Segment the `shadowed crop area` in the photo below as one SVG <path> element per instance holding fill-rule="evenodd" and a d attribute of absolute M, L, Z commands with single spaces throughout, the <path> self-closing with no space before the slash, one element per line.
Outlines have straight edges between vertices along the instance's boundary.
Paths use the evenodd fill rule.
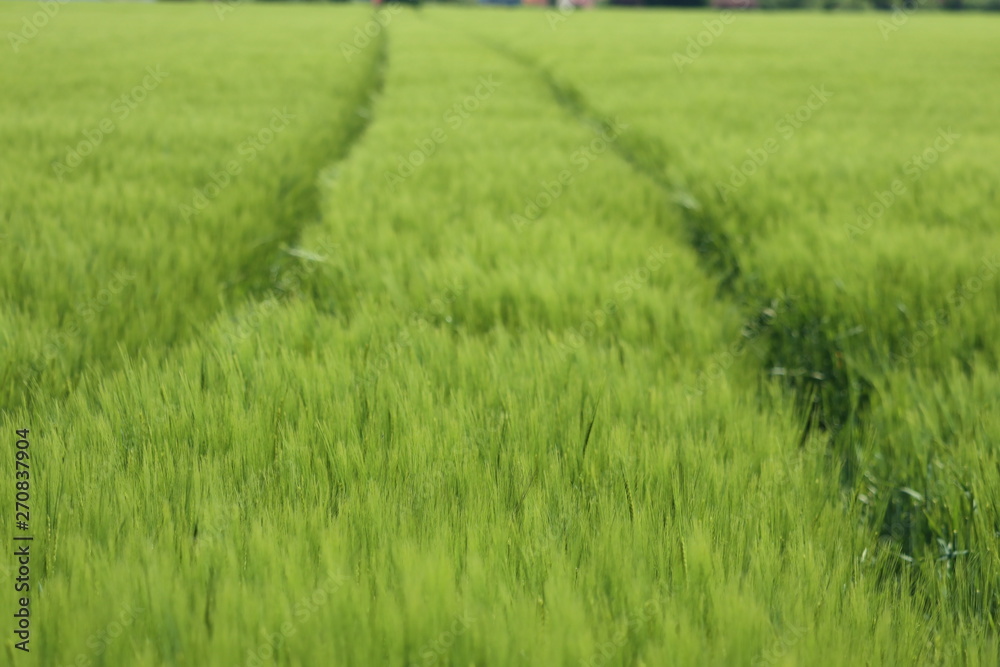
<path fill-rule="evenodd" d="M 1000 17 L 929 12 L 832 14 L 421 6 L 60 3 L 29 37 L 24 22 L 40 4 L 0 4 L 9 49 L 0 50 L 0 449 L 0 620 L 2 664 L 58 666 L 261 665 L 583 665 L 996 665 L 1000 655 L 1000 338 L 1000 129 L 997 125 Z"/>

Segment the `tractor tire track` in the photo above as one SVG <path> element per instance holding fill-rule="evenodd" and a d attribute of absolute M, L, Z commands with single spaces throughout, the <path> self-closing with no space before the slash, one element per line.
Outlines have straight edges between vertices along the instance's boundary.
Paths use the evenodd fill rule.
<path fill-rule="evenodd" d="M 633 128 L 619 136 L 610 145 L 613 151 L 635 171 L 656 185 L 680 210 L 689 244 L 697 251 L 699 258 L 709 272 L 720 278 L 720 290 L 732 293 L 742 272 L 731 237 L 706 212 L 704 208 L 693 194 L 682 173 L 672 168 L 673 160 L 669 149 L 657 139 Z M 531 58 L 489 38 L 479 36 L 478 41 L 503 56 L 532 71 L 543 82 L 558 105 L 597 134 L 611 130 L 614 126 L 614 118 L 599 111 L 588 102 L 582 92 L 570 83 L 559 79 L 549 70 Z"/>
<path fill-rule="evenodd" d="M 345 105 L 322 141 L 314 142 L 307 152 L 305 163 L 291 176 L 276 174 L 277 184 L 269 203 L 259 214 L 270 219 L 277 231 L 253 247 L 237 250 L 242 256 L 236 273 L 218 282 L 218 303 L 178 337 L 168 340 L 156 340 L 123 352 L 135 360 L 167 357 L 173 351 L 199 336 L 205 325 L 220 317 L 230 306 L 258 307 L 265 300 L 271 301 L 275 293 L 282 293 L 280 285 L 282 277 L 304 262 L 302 254 L 292 249 L 304 230 L 320 217 L 322 193 L 316 177 L 324 167 L 336 166 L 347 158 L 375 118 L 374 105 L 384 86 L 388 55 L 386 30 L 372 41 L 373 54 L 350 99 Z M 64 402 L 85 377 L 99 382 L 120 370 L 124 356 L 115 354 L 105 358 L 69 360 L 71 367 L 57 381 L 45 375 L 52 370 L 40 359 L 23 358 L 15 367 L 6 369 L 7 386 L 22 388 L 0 404 L 0 413 L 9 415 L 19 408 L 35 412 Z M 62 387 L 57 392 L 52 385 Z"/>
<path fill-rule="evenodd" d="M 341 139 L 332 154 L 326 153 L 309 165 L 310 179 L 297 182 L 281 182 L 276 194 L 277 219 L 280 231 L 259 246 L 246 258 L 238 275 L 230 285 L 245 285 L 249 294 L 259 301 L 265 292 L 273 290 L 275 275 L 287 271 L 297 259 L 286 250 L 294 246 L 306 228 L 322 217 L 322 192 L 314 177 L 322 170 L 333 170 L 346 160 L 374 121 L 376 100 L 383 93 L 388 65 L 388 39 L 386 30 L 382 30 L 372 42 L 376 50 L 364 84 L 342 111 L 342 118 L 334 125 L 340 128 Z"/>
<path fill-rule="evenodd" d="M 697 254 L 706 273 L 719 281 L 719 298 L 728 299 L 743 309 L 752 309 L 748 321 L 757 318 L 776 304 L 773 295 L 761 293 L 751 282 L 745 279 L 735 244 L 719 219 L 693 195 L 683 173 L 676 167 L 670 150 L 657 138 L 633 127 L 611 144 L 613 151 L 638 174 L 653 183 L 666 194 L 679 213 L 689 245 Z M 800 405 L 804 423 L 803 439 L 817 426 L 836 435 L 848 424 L 858 425 L 857 414 L 868 402 L 867 395 L 853 399 L 851 379 L 845 372 L 836 373 L 838 351 L 833 341 L 822 338 L 818 323 L 796 317 L 795 304 L 786 301 L 782 308 L 783 323 L 761 329 L 768 348 L 762 371 L 771 374 L 777 368 L 806 369 L 800 373 L 788 373 L 786 380 Z M 536 61 L 488 38 L 479 36 L 479 41 L 500 54 L 530 70 L 546 85 L 556 103 L 598 134 L 611 126 L 612 118 L 589 103 L 577 87 L 560 79 Z"/>
<path fill-rule="evenodd" d="M 810 435 L 823 434 L 843 489 L 855 489 L 867 471 L 857 451 L 862 440 L 871 435 L 868 418 L 875 392 L 873 381 L 847 363 L 843 341 L 835 335 L 826 317 L 816 318 L 789 298 L 780 303 L 743 274 L 735 244 L 723 228 L 718 211 L 714 215 L 696 199 L 663 141 L 634 128 L 611 144 L 614 152 L 637 172 L 663 190 L 678 209 L 690 246 L 696 251 L 707 274 L 720 280 L 718 297 L 728 299 L 752 313 L 747 321 L 759 320 L 763 312 L 770 321 L 760 331 L 768 348 L 761 362 L 761 377 L 780 378 L 792 394 L 803 424 L 797 448 L 802 450 Z M 883 514 L 873 513 L 863 518 L 877 535 L 894 538 L 900 544 L 904 561 L 949 537 L 948 531 L 932 530 L 930 517 L 913 517 L 924 512 L 915 506 L 905 480 L 892 491 L 892 498 Z M 547 87 L 556 103 L 598 134 L 610 126 L 611 118 L 591 105 L 577 87 L 557 77 L 537 61 L 504 45 L 481 35 L 476 40 L 533 72 Z M 890 572 L 901 574 L 901 566 Z"/>
<path fill-rule="evenodd" d="M 728 300 L 748 312 L 747 322 L 765 321 L 754 335 L 761 337 L 766 350 L 761 359 L 761 376 L 780 377 L 792 395 L 802 422 L 800 446 L 819 431 L 827 435 L 827 443 L 840 467 L 839 476 L 845 488 L 854 485 L 861 471 L 853 446 L 865 426 L 864 418 L 871 401 L 872 383 L 844 364 L 840 342 L 829 332 L 829 328 L 801 310 L 789 298 L 782 301 L 763 291 L 745 276 L 735 242 L 725 229 L 718 211 L 704 205 L 697 199 L 668 147 L 659 139 L 633 127 L 610 145 L 615 153 L 637 173 L 660 188 L 677 209 L 689 246 L 695 251 L 706 274 L 719 282 L 718 298 Z M 576 86 L 561 79 L 534 59 L 482 35 L 474 38 L 501 55 L 532 71 L 548 89 L 555 102 L 569 114 L 599 134 L 610 127 L 613 118 L 594 107 Z"/>

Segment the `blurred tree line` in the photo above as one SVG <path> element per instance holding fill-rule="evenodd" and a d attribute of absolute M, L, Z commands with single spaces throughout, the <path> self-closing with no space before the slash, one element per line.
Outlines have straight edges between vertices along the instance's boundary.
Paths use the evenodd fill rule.
<path fill-rule="evenodd" d="M 965 10 L 1000 11 L 1000 0 L 597 0 L 599 4 L 622 6 L 668 7 L 706 7 L 711 6 L 723 9 L 740 9 L 745 8 L 769 10 L 815 9 L 820 10 L 863 10 L 867 9 L 890 10 L 894 8 L 917 10 Z M 382 0 L 382 4 L 395 3 L 413 6 L 417 6 L 425 2 L 441 2 L 447 4 L 478 4 L 483 0 Z M 311 0 L 317 2 L 357 2 L 360 0 Z M 232 4 L 248 0 L 215 0 L 228 4 Z M 300 1 L 304 0 L 255 0 L 266 2 Z M 555 0 L 548 0 L 549 5 L 556 6 Z"/>
<path fill-rule="evenodd" d="M 607 4 L 632 6 L 693 7 L 713 6 L 722 9 L 738 9 L 743 8 L 784 10 L 799 9 L 840 10 L 863 10 L 867 9 L 890 10 L 894 8 L 926 10 L 940 9 L 947 10 L 975 10 L 1000 11 L 1000 0 L 606 0 Z"/>

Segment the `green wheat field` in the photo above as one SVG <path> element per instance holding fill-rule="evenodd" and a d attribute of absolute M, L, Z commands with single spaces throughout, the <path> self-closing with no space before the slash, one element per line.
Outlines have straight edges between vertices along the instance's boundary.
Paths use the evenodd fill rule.
<path fill-rule="evenodd" d="M 65 667 L 298 666 L 979 665 L 1000 665 L 1000 86 L 1000 16 L 937 13 L 777 13 L 603 9 L 575 12 L 430 6 L 50 3 L 2 2 L 0 10 L 0 385 L 0 664 Z"/>

